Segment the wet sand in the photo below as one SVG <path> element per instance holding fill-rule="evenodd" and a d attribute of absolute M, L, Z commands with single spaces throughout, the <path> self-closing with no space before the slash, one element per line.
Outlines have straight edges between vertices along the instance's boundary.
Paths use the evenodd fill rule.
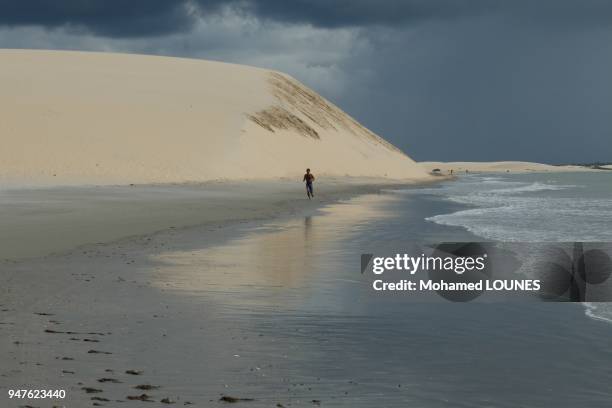
<path fill-rule="evenodd" d="M 380 206 L 392 197 L 369 195 L 345 203 L 333 204 L 318 211 L 313 207 L 310 215 L 294 218 L 288 213 L 274 221 L 251 221 L 222 226 L 218 224 L 167 230 L 105 244 L 82 245 L 76 250 L 26 260 L 2 262 L 3 292 L 0 319 L 4 350 L 0 380 L 3 389 L 28 387 L 67 390 L 66 406 L 85 406 L 95 403 L 114 407 L 120 401 L 138 405 L 137 396 L 159 402 L 163 399 L 202 406 L 218 403 L 223 396 L 234 398 L 253 398 L 251 384 L 272 382 L 280 396 L 258 394 L 248 406 L 265 406 L 301 401 L 312 405 L 317 393 L 308 391 L 299 377 L 284 374 L 289 356 L 275 350 L 263 333 L 253 334 L 248 320 L 238 320 L 228 317 L 237 309 L 291 310 L 294 306 L 291 293 L 309 290 L 310 274 L 320 270 L 316 257 L 311 257 L 316 247 L 333 246 L 335 240 L 345 237 L 349 229 L 385 215 Z M 313 218 L 330 220 L 323 230 L 311 226 Z M 49 401 L 29 401 L 34 406 L 50 406 Z M 27 401 L 5 400 L 14 406 L 24 405 Z M 301 352 L 296 344 L 294 352 Z"/>
<path fill-rule="evenodd" d="M 131 398 L 146 394 L 158 402 L 167 397 L 169 401 L 206 403 L 218 401 L 222 394 L 241 394 L 234 387 L 250 377 L 257 378 L 263 362 L 254 361 L 245 369 L 245 358 L 239 357 L 242 345 L 254 341 L 220 311 L 213 300 L 219 292 L 227 300 L 234 291 L 261 286 L 279 287 L 281 291 L 306 279 L 308 252 L 303 250 L 305 244 L 325 245 L 333 236 L 322 239 L 304 236 L 303 225 L 290 226 L 297 215 L 301 221 L 320 210 L 322 206 L 359 194 L 377 191 L 397 184 L 365 184 L 346 179 L 318 183 L 316 200 L 305 200 L 295 182 L 267 183 L 208 183 L 203 185 L 109 187 L 74 187 L 2 190 L 0 221 L 2 227 L 0 321 L 3 353 L 0 383 L 3 389 L 24 388 L 66 389 L 66 407 L 99 404 L 114 406 L 113 401 L 140 402 Z M 245 258 L 234 264 L 221 248 L 248 233 L 254 234 L 281 224 L 282 235 L 276 240 L 262 240 L 266 247 L 240 255 L 260 257 L 264 253 L 290 258 L 297 268 L 278 269 L 279 263 L 273 259 L 254 272 L 244 265 L 254 262 Z M 354 221 L 382 215 L 371 211 L 365 206 L 357 205 L 336 210 L 339 229 L 354 227 Z M 190 274 L 174 272 L 191 246 L 207 256 L 199 260 Z M 7 406 L 53 406 L 49 401 L 7 400 Z M 139 385 L 153 385 L 149 391 L 133 388 Z M 196 293 L 197 302 L 183 292 Z M 236 372 L 248 370 L 237 377 Z"/>
<path fill-rule="evenodd" d="M 399 184 L 388 180 L 360 178 L 332 178 L 316 184 L 316 197 L 313 201 L 305 200 L 305 191 L 298 180 L 213 182 L 197 184 L 78 187 L 0 188 L 0 259 L 15 259 L 40 256 L 53 252 L 62 252 L 84 244 L 108 242 L 128 236 L 135 236 L 165 229 L 208 224 L 221 226 L 245 221 L 270 219 L 282 215 L 312 211 L 322 205 L 357 194 L 379 191 L 381 187 Z"/>

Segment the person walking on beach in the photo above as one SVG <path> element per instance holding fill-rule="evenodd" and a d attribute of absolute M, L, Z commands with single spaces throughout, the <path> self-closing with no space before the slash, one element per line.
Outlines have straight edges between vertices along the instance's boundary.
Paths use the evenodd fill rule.
<path fill-rule="evenodd" d="M 308 198 L 310 199 L 314 197 L 313 188 L 313 182 L 315 179 L 314 175 L 311 173 L 309 167 L 307 170 L 306 168 L 306 173 L 304 174 L 303 181 L 306 182 L 306 189 Z"/>

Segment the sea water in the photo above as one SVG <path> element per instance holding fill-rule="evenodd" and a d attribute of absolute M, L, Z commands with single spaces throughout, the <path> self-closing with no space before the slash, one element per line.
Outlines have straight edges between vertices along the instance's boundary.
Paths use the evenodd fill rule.
<path fill-rule="evenodd" d="M 605 305 L 589 305 L 587 317 L 584 305 L 572 303 L 516 302 L 479 302 L 455 303 L 444 300 L 422 302 L 408 294 L 393 295 L 372 290 L 370 273 L 360 273 L 360 256 L 364 253 L 402 252 L 415 242 L 500 240 L 505 241 L 605 241 L 611 239 L 612 173 L 561 174 L 534 174 L 468 175 L 451 182 L 384 192 L 379 196 L 350 200 L 291 221 L 277 221 L 241 231 L 231 240 L 198 248 L 198 231 L 184 235 L 175 245 L 186 250 L 160 257 L 162 274 L 174 281 L 187 273 L 185 294 L 193 293 L 193 301 L 215 310 L 217 315 L 248 339 L 237 354 L 245 369 L 218 373 L 237 393 L 255 398 L 254 406 L 318 404 L 337 407 L 577 407 L 608 407 L 612 405 L 612 325 L 605 320 Z"/>
<path fill-rule="evenodd" d="M 575 241 L 612 241 L 612 171 L 597 173 L 539 173 L 511 175 L 504 174 L 492 176 L 476 175 L 464 177 L 453 183 L 449 183 L 439 188 L 419 190 L 423 194 L 435 194 L 448 200 L 469 206 L 470 208 L 451 213 L 432 216 L 427 219 L 439 224 L 463 227 L 477 235 L 489 240 L 533 242 L 544 241 L 562 242 Z"/>
<path fill-rule="evenodd" d="M 465 205 L 467 208 L 452 212 L 431 216 L 426 219 L 437 224 L 464 228 L 485 240 L 531 242 L 612 242 L 612 171 L 595 172 L 543 173 L 479 175 L 470 175 L 462 177 L 456 181 L 432 188 L 417 189 L 409 193 L 437 196 L 449 201 Z M 584 303 L 588 317 L 612 322 L 612 305 L 605 303 Z"/>

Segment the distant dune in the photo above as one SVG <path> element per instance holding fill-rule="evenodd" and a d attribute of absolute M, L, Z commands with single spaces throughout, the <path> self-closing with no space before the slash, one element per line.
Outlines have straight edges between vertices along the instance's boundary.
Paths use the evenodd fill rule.
<path fill-rule="evenodd" d="M 0 50 L 0 105 L 3 115 L 0 125 L 0 181 L 15 183 L 98 184 L 201 181 L 223 179 L 300 178 L 307 166 L 317 175 L 382 177 L 417 180 L 430 178 L 426 171 L 398 149 L 361 125 L 337 107 L 291 77 L 277 72 L 245 66 L 199 60 L 137 55 L 56 51 Z"/>
<path fill-rule="evenodd" d="M 501 161 L 499 162 L 419 162 L 426 170 L 431 172 L 435 169 L 439 169 L 441 173 L 446 174 L 453 170 L 454 173 L 465 173 L 466 169 L 469 172 L 510 172 L 514 173 L 537 172 L 563 172 L 586 171 L 591 171 L 593 170 L 580 166 L 556 166 L 545 164 L 531 162 L 509 161 Z"/>

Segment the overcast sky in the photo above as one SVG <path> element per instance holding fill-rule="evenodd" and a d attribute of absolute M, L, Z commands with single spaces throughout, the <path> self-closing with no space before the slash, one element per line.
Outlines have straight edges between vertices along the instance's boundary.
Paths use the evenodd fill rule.
<path fill-rule="evenodd" d="M 202 58 L 241 63 L 280 70 L 290 74 L 342 107 L 355 118 L 408 153 L 417 160 L 525 160 L 555 163 L 566 162 L 612 161 L 612 0 L 235 0 L 0 0 L 0 48 L 70 49 L 129 52 Z"/>

